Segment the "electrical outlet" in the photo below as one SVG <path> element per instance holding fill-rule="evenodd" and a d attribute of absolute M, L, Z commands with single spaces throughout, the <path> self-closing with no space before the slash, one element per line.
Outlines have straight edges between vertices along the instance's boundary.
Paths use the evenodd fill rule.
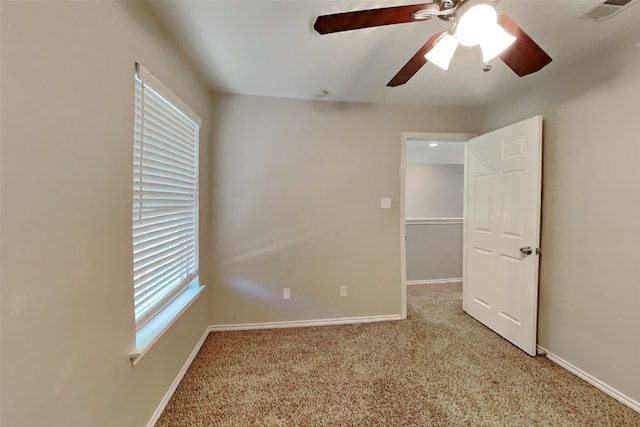
<path fill-rule="evenodd" d="M 284 288 L 283 291 L 283 299 L 288 300 L 290 299 L 290 288 Z"/>
<path fill-rule="evenodd" d="M 340 296 L 343 297 L 347 297 L 348 293 L 347 290 L 347 286 L 341 286 L 340 289 Z"/>

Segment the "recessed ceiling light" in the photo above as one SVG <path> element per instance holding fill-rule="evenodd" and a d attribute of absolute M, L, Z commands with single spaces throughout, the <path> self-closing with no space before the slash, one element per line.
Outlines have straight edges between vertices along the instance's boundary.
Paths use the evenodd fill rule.
<path fill-rule="evenodd" d="M 431 143 L 430 142 L 429 147 L 437 147 L 438 145 L 438 143 Z"/>

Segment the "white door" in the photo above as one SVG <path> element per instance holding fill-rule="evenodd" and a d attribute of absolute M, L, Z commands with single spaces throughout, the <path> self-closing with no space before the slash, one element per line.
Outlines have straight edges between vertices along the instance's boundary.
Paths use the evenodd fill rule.
<path fill-rule="evenodd" d="M 475 318 L 532 356 L 536 354 L 536 345 L 540 218 L 542 131 L 542 117 L 538 116 L 472 139 L 468 142 L 466 264 L 464 294 L 468 314 Z"/>

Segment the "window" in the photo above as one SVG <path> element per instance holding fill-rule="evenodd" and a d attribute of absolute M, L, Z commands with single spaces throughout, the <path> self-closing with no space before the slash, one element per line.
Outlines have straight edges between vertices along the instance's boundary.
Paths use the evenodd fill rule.
<path fill-rule="evenodd" d="M 199 117 L 142 66 L 136 63 L 135 92 L 135 114 L 133 176 L 133 248 L 135 311 L 136 330 L 140 328 L 189 286 L 198 276 L 198 136 L 201 123 Z"/>

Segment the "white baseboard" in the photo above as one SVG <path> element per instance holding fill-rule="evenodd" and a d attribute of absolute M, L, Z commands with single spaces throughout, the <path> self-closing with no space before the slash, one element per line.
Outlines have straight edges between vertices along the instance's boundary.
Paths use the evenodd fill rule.
<path fill-rule="evenodd" d="M 318 326 L 324 326 L 374 322 L 402 320 L 401 315 L 396 315 L 371 316 L 361 317 L 340 318 L 297 321 L 270 322 L 262 323 L 229 324 L 213 325 L 208 328 L 212 331 L 223 331 L 246 330 L 284 328 Z"/>
<path fill-rule="evenodd" d="M 153 414 L 146 427 L 153 427 L 160 417 L 173 394 L 193 361 L 211 330 L 211 328 L 207 327 L 203 334 L 179 372 L 165 395 Z"/>
<path fill-rule="evenodd" d="M 567 361 L 559 357 L 540 346 L 538 346 L 538 352 L 545 355 L 547 358 L 605 393 L 639 413 L 640 413 L 640 403 L 619 391 Z"/>
<path fill-rule="evenodd" d="M 441 279 L 419 280 L 410 280 L 406 281 L 406 285 L 415 285 L 434 284 L 438 284 L 456 282 L 462 282 L 462 278 L 449 278 L 445 279 Z"/>

